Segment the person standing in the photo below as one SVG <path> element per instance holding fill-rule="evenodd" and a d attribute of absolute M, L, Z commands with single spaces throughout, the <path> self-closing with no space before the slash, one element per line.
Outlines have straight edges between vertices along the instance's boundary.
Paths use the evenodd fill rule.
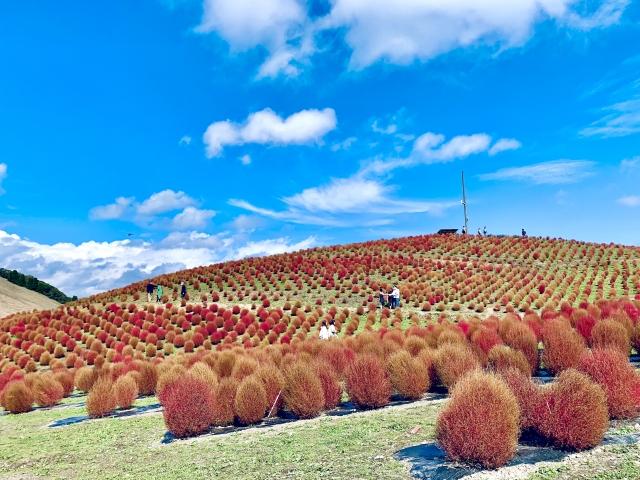
<path fill-rule="evenodd" d="M 483 231 L 485 237 L 487 234 L 487 229 L 485 225 Z"/>
<path fill-rule="evenodd" d="M 335 325 L 335 321 L 333 318 L 330 322 L 329 329 L 328 327 L 329 336 L 332 337 L 337 337 L 337 331 Z"/>
<path fill-rule="evenodd" d="M 522 237 L 526 237 L 527 235 L 525 230 L 523 227 L 522 232 Z"/>
<path fill-rule="evenodd" d="M 399 301 L 400 293 L 398 288 L 394 284 L 393 293 L 393 300 L 394 304 L 393 308 L 395 308 L 399 307 Z"/>
<path fill-rule="evenodd" d="M 185 283 L 182 280 L 181 285 L 181 289 L 180 296 L 181 294 L 181 299 L 184 299 L 186 295 L 187 292 Z"/>
<path fill-rule="evenodd" d="M 161 302 L 161 300 L 163 293 L 162 285 L 158 285 L 157 288 L 157 302 Z"/>
<path fill-rule="evenodd" d="M 385 294 L 382 287 L 380 287 L 379 292 L 379 299 L 381 307 L 382 308 L 384 308 L 385 302 Z"/>
<path fill-rule="evenodd" d="M 477 232 L 478 236 L 481 236 L 482 235 L 480 227 L 479 227 Z"/>
<path fill-rule="evenodd" d="M 329 336 L 329 333 L 327 328 L 327 324 L 326 320 L 323 320 L 322 325 L 320 330 L 319 339 L 322 340 L 328 340 Z"/>
<path fill-rule="evenodd" d="M 462 233 L 463 235 L 467 233 L 466 228 L 466 226 L 463 226 L 462 229 Z"/>
<path fill-rule="evenodd" d="M 149 282 L 146 288 L 147 290 L 148 303 L 152 301 L 152 295 L 154 290 L 154 286 L 152 282 Z"/>

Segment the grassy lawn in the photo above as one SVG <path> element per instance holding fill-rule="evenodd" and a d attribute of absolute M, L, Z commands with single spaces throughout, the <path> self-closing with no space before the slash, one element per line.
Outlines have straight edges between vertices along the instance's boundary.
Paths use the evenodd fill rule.
<path fill-rule="evenodd" d="M 263 429 L 253 429 L 226 435 L 203 437 L 164 445 L 159 443 L 165 432 L 162 416 L 157 414 L 129 418 L 96 420 L 54 429 L 45 426 L 52 421 L 85 414 L 84 408 L 73 407 L 0 417 L 0 478 L 31 478 L 37 476 L 52 478 L 231 478 L 332 478 L 341 479 L 374 478 L 397 479 L 409 477 L 408 467 L 392 459 L 392 454 L 401 448 L 432 439 L 439 404 L 420 402 L 372 412 L 364 412 L 343 417 L 325 417 Z M 416 424 L 423 427 L 415 436 L 409 433 Z M 156 399 L 146 398 L 139 405 L 153 403 Z"/>

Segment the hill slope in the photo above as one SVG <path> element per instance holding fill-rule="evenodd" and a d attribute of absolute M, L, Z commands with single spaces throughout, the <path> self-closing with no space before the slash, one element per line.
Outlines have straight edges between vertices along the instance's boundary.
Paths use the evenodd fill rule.
<path fill-rule="evenodd" d="M 55 309 L 61 304 L 50 299 L 41 294 L 16 285 L 3 278 L 0 278 L 0 318 L 4 317 L 13 313 L 24 311 L 32 310 Z"/>

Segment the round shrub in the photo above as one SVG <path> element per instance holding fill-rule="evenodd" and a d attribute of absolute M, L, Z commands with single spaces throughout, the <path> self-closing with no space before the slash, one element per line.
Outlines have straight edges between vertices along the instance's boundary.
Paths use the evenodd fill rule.
<path fill-rule="evenodd" d="M 197 362 L 193 364 L 189 370 L 189 374 L 201 380 L 208 385 L 212 392 L 215 391 L 218 384 L 218 381 L 214 371 L 206 364 L 203 362 Z"/>
<path fill-rule="evenodd" d="M 530 366 L 531 372 L 537 371 L 539 364 L 539 360 L 538 341 L 535 332 L 527 324 L 516 322 L 513 323 L 505 334 L 505 344 L 515 350 L 522 352 Z"/>
<path fill-rule="evenodd" d="M 220 378 L 227 377 L 231 375 L 234 367 L 237 360 L 235 353 L 228 350 L 224 350 L 220 355 L 215 365 L 215 371 L 219 379 Z"/>
<path fill-rule="evenodd" d="M 231 377 L 225 377 L 219 381 L 214 397 L 214 406 L 212 412 L 212 424 L 219 426 L 224 426 L 232 424 L 235 416 L 234 405 L 238 384 L 236 380 Z"/>
<path fill-rule="evenodd" d="M 190 375 L 183 375 L 175 382 L 165 387 L 164 394 L 163 414 L 166 427 L 175 437 L 184 437 L 201 434 L 209 428 L 213 421 L 213 413 L 215 405 L 214 394 L 204 382 Z"/>
<path fill-rule="evenodd" d="M 63 396 L 68 397 L 74 390 L 74 374 L 67 370 L 63 370 L 54 373 L 53 378 L 63 386 L 64 392 Z"/>
<path fill-rule="evenodd" d="M 9 382 L 5 387 L 3 391 L 3 405 L 5 409 L 12 413 L 24 413 L 31 410 L 34 402 L 34 397 L 32 391 L 23 380 Z"/>
<path fill-rule="evenodd" d="M 50 407 L 56 405 L 64 396 L 65 391 L 62 385 L 54 378 L 52 374 L 42 374 L 37 378 L 33 385 L 32 390 L 36 404 L 43 407 Z"/>
<path fill-rule="evenodd" d="M 543 350 L 542 360 L 546 368 L 550 373 L 555 374 L 559 373 L 568 368 L 574 368 L 579 365 L 580 359 L 585 350 L 585 343 L 583 337 L 574 331 L 567 322 L 559 319 L 550 321 L 545 328 L 543 335 L 544 352 Z"/>
<path fill-rule="evenodd" d="M 408 351 L 400 351 L 391 355 L 387 361 L 387 370 L 394 390 L 399 393 L 402 397 L 413 400 L 421 398 L 430 388 L 430 378 L 427 370 L 420 360 L 412 357 Z"/>
<path fill-rule="evenodd" d="M 530 376 L 532 372 L 530 365 L 522 351 L 516 350 L 504 345 L 498 345 L 491 349 L 488 356 L 489 364 L 490 366 L 495 372 L 500 373 L 510 368 L 516 368 L 526 375 Z"/>
<path fill-rule="evenodd" d="M 136 381 L 131 375 L 127 374 L 119 377 L 115 382 L 113 387 L 116 403 L 117 406 L 121 408 L 130 408 L 135 401 L 138 395 L 138 386 Z"/>
<path fill-rule="evenodd" d="M 519 434 L 519 408 L 517 400 L 504 381 L 498 376 L 478 370 L 474 370 L 463 377 L 456 383 L 451 392 L 451 399 L 438 416 L 436 427 L 436 435 L 439 443 L 449 458 L 456 461 L 470 462 L 479 464 L 486 468 L 497 468 L 507 463 L 515 453 Z"/>
<path fill-rule="evenodd" d="M 285 382 L 283 393 L 284 406 L 295 415 L 301 418 L 311 418 L 316 416 L 321 412 L 324 407 L 324 395 L 321 381 L 316 375 L 311 365 L 305 362 L 299 361 L 286 366 L 284 373 L 283 371 Z"/>
<path fill-rule="evenodd" d="M 614 320 L 607 319 L 596 323 L 591 332 L 591 346 L 594 348 L 614 348 L 618 350 L 622 353 L 627 356 L 630 354 L 630 337 L 626 328 L 620 323 Z"/>
<path fill-rule="evenodd" d="M 113 384 L 109 376 L 102 376 L 95 381 L 87 396 L 86 405 L 86 409 L 89 416 L 94 417 L 99 417 L 107 415 L 116 408 L 116 399 L 113 388 Z"/>
<path fill-rule="evenodd" d="M 266 391 L 260 379 L 255 376 L 247 376 L 242 381 L 239 386 L 236 394 L 234 403 L 236 416 L 242 424 L 247 425 L 257 423 L 262 420 L 268 407 L 267 400 Z"/>
<path fill-rule="evenodd" d="M 89 392 L 97 377 L 93 368 L 86 366 L 88 367 L 83 367 L 78 370 L 75 375 L 74 381 L 76 389 L 83 392 Z"/>
<path fill-rule="evenodd" d="M 607 349 L 595 349 L 591 352 L 583 355 L 579 369 L 585 373 L 603 389 L 606 395 L 609 414 L 611 418 L 626 419 L 637 417 L 640 413 L 640 377 L 629 363 L 627 357 L 614 347 Z"/>
<path fill-rule="evenodd" d="M 469 346 L 465 344 L 446 344 L 436 350 L 434 358 L 434 363 L 436 374 L 440 381 L 446 388 L 450 390 L 458 379 L 467 373 L 480 367 L 480 363 L 475 354 Z"/>
<path fill-rule="evenodd" d="M 369 354 L 359 354 L 354 360 L 350 362 L 345 370 L 344 375 L 346 385 L 346 389 L 351 401 L 359 408 L 378 408 L 387 404 L 393 392 L 392 386 L 383 364 L 377 355 Z"/>
<path fill-rule="evenodd" d="M 581 450 L 598 445 L 603 439 L 609 420 L 605 393 L 601 387 L 584 374 L 574 369 L 566 369 L 543 392 L 547 408 L 542 410 L 542 415 L 538 429 L 541 434 L 553 440 L 556 445 Z"/>
<path fill-rule="evenodd" d="M 138 384 L 139 393 L 142 395 L 150 395 L 154 394 L 156 390 L 157 380 L 157 366 L 151 362 L 143 361 L 138 364 L 139 366 L 138 371 L 140 374 L 140 378 Z"/>
<path fill-rule="evenodd" d="M 337 374 L 331 365 L 326 360 L 317 359 L 314 365 L 315 372 L 322 385 L 325 409 L 332 409 L 337 407 L 340 403 L 342 395 L 342 388 Z"/>
<path fill-rule="evenodd" d="M 236 361 L 231 374 L 239 383 L 245 378 L 253 374 L 258 368 L 258 362 L 250 357 L 242 356 Z"/>
<path fill-rule="evenodd" d="M 255 374 L 259 377 L 262 382 L 265 389 L 268 407 L 267 415 L 270 411 L 272 416 L 281 410 L 283 403 L 283 397 L 282 392 L 285 383 L 283 374 L 275 364 L 267 363 L 259 367 Z"/>

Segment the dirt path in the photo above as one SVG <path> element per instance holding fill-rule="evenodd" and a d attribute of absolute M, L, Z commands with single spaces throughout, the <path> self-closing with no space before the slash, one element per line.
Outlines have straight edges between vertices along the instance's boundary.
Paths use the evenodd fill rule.
<path fill-rule="evenodd" d="M 61 304 L 41 294 L 16 285 L 3 278 L 0 278 L 0 319 L 14 313 L 33 310 L 53 309 Z"/>

